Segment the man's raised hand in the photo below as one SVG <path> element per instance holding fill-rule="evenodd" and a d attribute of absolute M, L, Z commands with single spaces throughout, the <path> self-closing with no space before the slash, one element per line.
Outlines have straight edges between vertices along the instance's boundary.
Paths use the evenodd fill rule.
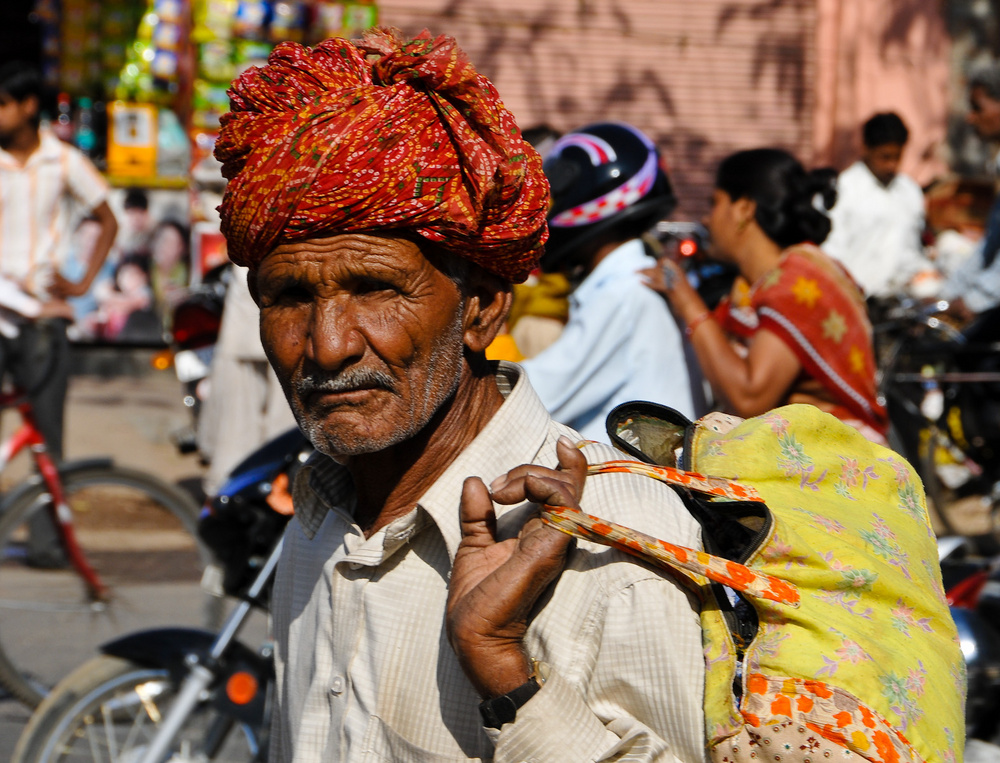
<path fill-rule="evenodd" d="M 491 483 L 492 494 L 478 477 L 465 480 L 460 509 L 463 537 L 452 569 L 447 610 L 448 637 L 468 678 L 483 698 L 503 695 L 529 680 L 530 666 L 522 642 L 534 603 L 563 570 L 571 537 L 543 523 L 537 515 L 526 521 L 517 538 L 497 541 L 493 501 L 507 505 L 528 502 L 578 508 L 588 467 L 584 456 L 566 436 L 557 441 L 558 470 L 536 465 L 522 465 Z"/>

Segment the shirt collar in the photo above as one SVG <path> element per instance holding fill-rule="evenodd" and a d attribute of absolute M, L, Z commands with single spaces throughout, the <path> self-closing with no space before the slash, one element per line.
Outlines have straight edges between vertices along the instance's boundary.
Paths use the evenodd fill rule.
<path fill-rule="evenodd" d="M 894 189 L 899 184 L 898 181 L 901 173 L 897 172 L 886 186 L 875 175 L 868 166 L 863 160 L 858 160 L 857 164 L 864 169 L 864 173 L 872 185 L 881 191 L 888 192 Z"/>
<path fill-rule="evenodd" d="M 468 476 L 479 476 L 487 485 L 495 478 L 522 464 L 535 462 L 548 434 L 550 417 L 519 365 L 500 361 L 496 370 L 497 385 L 505 399 L 499 410 L 470 444 L 457 455 L 442 475 L 417 502 L 418 514 L 424 512 L 437 527 L 453 560 L 461 538 L 459 508 L 463 484 Z M 333 505 L 350 511 L 354 505 L 353 483 L 347 469 L 326 456 L 318 454 L 311 457 L 296 480 L 295 499 L 297 518 L 307 536 L 313 538 Z M 403 539 L 386 538 L 385 550 L 388 554 L 415 532 L 410 530 Z M 498 518 L 515 507 L 495 506 Z M 418 516 L 416 531 L 424 525 Z"/>
<path fill-rule="evenodd" d="M 40 138 L 39 147 L 29 156 L 27 162 L 21 166 L 10 153 L 0 148 L 0 164 L 17 169 L 24 169 L 36 163 L 44 161 L 57 161 L 61 158 L 62 144 L 51 130 L 42 128 L 39 132 Z"/>

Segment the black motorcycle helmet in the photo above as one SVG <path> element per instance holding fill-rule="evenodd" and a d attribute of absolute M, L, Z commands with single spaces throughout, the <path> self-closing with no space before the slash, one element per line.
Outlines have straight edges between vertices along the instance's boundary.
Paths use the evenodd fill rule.
<path fill-rule="evenodd" d="M 550 235 L 540 262 L 543 271 L 552 272 L 569 269 L 583 257 L 587 244 L 621 227 L 624 238 L 639 235 L 672 211 L 676 205 L 676 199 L 656 147 L 648 137 L 637 129 L 624 123 L 597 123 L 566 134 L 553 145 L 542 167 L 551 186 L 552 206 L 547 217 Z"/>

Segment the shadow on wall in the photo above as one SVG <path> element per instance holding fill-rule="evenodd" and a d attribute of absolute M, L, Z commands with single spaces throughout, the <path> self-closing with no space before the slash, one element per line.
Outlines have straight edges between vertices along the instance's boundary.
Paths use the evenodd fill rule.
<path fill-rule="evenodd" d="M 779 91 L 790 94 L 796 118 L 802 118 L 811 103 L 807 84 L 810 80 L 808 68 L 809 62 L 809 37 L 789 31 L 776 31 L 773 25 L 759 22 L 771 22 L 790 11 L 797 13 L 808 13 L 815 3 L 804 0 L 764 0 L 756 3 L 728 3 L 723 5 L 718 14 L 716 29 L 716 36 L 719 40 L 731 25 L 742 19 L 758 22 L 755 26 L 761 30 L 756 36 L 752 61 L 751 80 L 755 85 L 759 84 L 765 72 L 773 65 Z"/>
<path fill-rule="evenodd" d="M 724 155 L 750 144 L 770 143 L 801 152 L 808 148 L 810 107 L 808 34 L 815 0 L 773 0 L 748 4 L 721 0 L 644 0 L 543 0 L 539 3 L 474 0 L 451 0 L 419 15 L 408 10 L 403 2 L 383 2 L 383 20 L 414 34 L 425 27 L 455 35 L 483 74 L 493 79 L 522 124 L 549 124 L 563 132 L 597 120 L 626 120 L 647 132 L 663 150 L 682 204 L 679 215 L 697 219 L 706 209 L 715 165 Z M 758 99 L 753 92 L 763 82 L 768 95 Z M 713 88 L 713 83 L 725 89 L 720 96 Z"/>
<path fill-rule="evenodd" d="M 480 70 L 496 83 L 507 104 L 523 125 L 548 124 L 563 132 L 601 119 L 631 122 L 651 135 L 666 153 L 682 204 L 682 216 L 696 218 L 705 211 L 716 163 L 731 152 L 754 145 L 772 145 L 788 149 L 810 163 L 828 147 L 815 145 L 818 57 L 816 44 L 820 5 L 832 3 L 847 8 L 866 0 L 523 0 L 427 0 L 418 13 L 407 0 L 381 0 L 381 19 L 411 34 L 426 28 L 455 35 Z M 872 31 L 896 57 L 912 53 L 913 42 L 903 51 L 900 46 L 937 4 L 928 0 L 885 0 L 892 7 L 878 18 L 889 17 L 886 28 Z M 822 139 L 853 146 L 845 128 L 844 135 L 827 135 Z M 859 122 L 852 113 L 843 126 L 855 129 Z"/>

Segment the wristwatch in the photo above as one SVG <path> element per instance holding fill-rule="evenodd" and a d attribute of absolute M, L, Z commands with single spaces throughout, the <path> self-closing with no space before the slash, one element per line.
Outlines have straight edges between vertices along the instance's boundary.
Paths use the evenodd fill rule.
<path fill-rule="evenodd" d="M 540 689 L 541 685 L 533 674 L 527 682 L 501 696 L 483 701 L 479 706 L 480 713 L 485 727 L 499 729 L 505 724 L 515 720 L 517 710 L 530 700 Z"/>

